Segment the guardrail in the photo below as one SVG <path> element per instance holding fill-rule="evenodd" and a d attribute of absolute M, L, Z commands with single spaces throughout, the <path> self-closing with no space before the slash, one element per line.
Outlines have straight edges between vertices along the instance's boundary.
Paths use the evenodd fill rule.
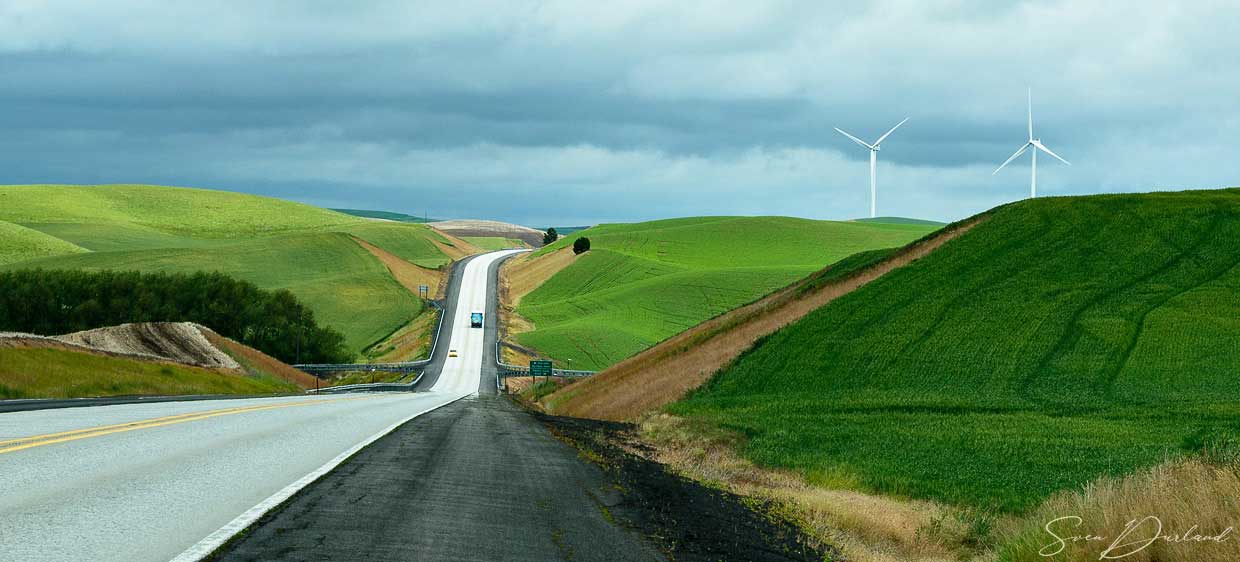
<path fill-rule="evenodd" d="M 338 392 L 345 392 L 359 390 L 386 391 L 411 391 L 420 381 L 424 373 L 419 373 L 417 377 L 412 381 L 408 383 L 366 383 L 328 387 L 324 388 L 307 390 L 306 392 L 312 394 L 328 394 Z"/>
<path fill-rule="evenodd" d="M 293 367 L 308 373 L 313 374 L 360 371 L 405 372 L 414 372 L 424 368 L 433 360 L 446 314 L 446 310 L 438 301 L 427 301 L 439 314 L 436 324 L 435 335 L 432 341 L 432 345 L 427 359 L 407 362 L 385 363 L 327 364 L 298 364 Z M 368 388 L 382 386 L 413 387 L 421 378 L 421 372 L 418 377 L 411 383 L 406 384 L 394 383 L 373 383 L 357 385 L 346 385 L 319 389 L 318 392 L 351 388 Z"/>
<path fill-rule="evenodd" d="M 502 360 L 501 348 L 502 342 L 497 339 L 495 346 L 495 359 L 497 366 L 496 385 L 501 391 L 504 387 L 503 379 L 508 377 L 531 376 L 529 368 L 505 363 Z M 591 376 L 597 374 L 597 371 L 558 369 L 552 368 L 552 376 L 571 378 L 582 378 Z"/>

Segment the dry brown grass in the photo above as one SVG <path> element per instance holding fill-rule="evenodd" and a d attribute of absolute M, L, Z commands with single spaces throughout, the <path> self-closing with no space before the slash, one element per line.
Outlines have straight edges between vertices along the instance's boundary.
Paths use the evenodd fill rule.
<path fill-rule="evenodd" d="M 651 446 L 631 451 L 665 465 L 681 475 L 743 496 L 767 499 L 775 502 L 817 540 L 840 548 L 849 560 L 860 562 L 943 562 L 981 557 L 985 554 L 965 544 L 969 537 L 967 517 L 956 509 L 927 501 L 907 501 L 846 490 L 832 490 L 813 486 L 793 472 L 759 468 L 736 453 L 741 437 L 702 424 L 659 413 L 640 423 L 643 444 Z"/>
<path fill-rule="evenodd" d="M 243 369 L 273 376 L 293 383 L 302 388 L 315 388 L 317 378 L 280 361 L 255 349 L 244 345 L 222 336 L 207 328 L 200 328 L 203 334 L 211 344 L 228 354 L 240 363 Z"/>
<path fill-rule="evenodd" d="M 909 245 L 885 260 L 802 295 L 800 282 L 753 303 L 726 313 L 677 335 L 594 376 L 570 386 L 546 398 L 543 403 L 548 410 L 560 415 L 612 420 L 633 419 L 648 411 L 678 400 L 748 349 L 759 339 L 803 317 L 810 312 L 900 267 L 920 258 L 971 229 L 983 219 L 976 219 L 941 230 L 935 235 Z"/>
<path fill-rule="evenodd" d="M 1049 499 L 1017 525 L 1001 554 L 1001 560 L 1013 562 L 1098 560 L 1113 543 L 1133 545 L 1112 549 L 1108 556 L 1127 562 L 1233 562 L 1240 560 L 1240 537 L 1233 532 L 1223 542 L 1205 541 L 1172 542 L 1158 539 L 1142 549 L 1141 544 L 1156 536 L 1217 535 L 1240 522 L 1240 469 L 1232 459 L 1220 463 L 1201 458 L 1171 460 L 1151 469 L 1120 478 L 1103 477 L 1079 491 L 1061 493 Z M 1081 517 L 1080 527 L 1074 527 L 1075 520 L 1062 520 L 1051 527 L 1058 537 L 1093 535 L 1106 540 L 1070 541 L 1060 553 L 1044 557 L 1062 546 L 1044 527 L 1053 520 L 1069 516 Z M 1130 521 L 1139 522 L 1127 536 L 1123 534 Z"/>
<path fill-rule="evenodd" d="M 418 295 L 418 285 L 427 285 L 432 292 L 429 298 L 436 299 L 442 297 L 442 292 L 445 288 L 444 280 L 446 276 L 443 270 L 434 270 L 421 267 L 411 263 L 379 247 L 373 245 L 357 237 L 352 237 L 357 243 L 381 261 L 398 282 L 414 295 Z"/>

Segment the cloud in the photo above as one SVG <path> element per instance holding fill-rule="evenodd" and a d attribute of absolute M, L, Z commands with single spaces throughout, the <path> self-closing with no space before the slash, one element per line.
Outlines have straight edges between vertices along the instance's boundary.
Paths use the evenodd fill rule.
<path fill-rule="evenodd" d="M 778 214 L 847 219 L 868 211 L 868 155 L 830 129 L 836 125 L 871 140 L 906 115 L 911 121 L 886 142 L 880 157 L 880 212 L 953 220 L 1027 193 L 1027 164 L 989 174 L 1024 138 L 1025 87 L 1032 86 L 1037 134 L 1074 166 L 1049 162 L 1039 170 L 1040 192 L 1054 195 L 1236 184 L 1240 163 L 1228 157 L 1240 115 L 1236 105 L 1240 11 L 1227 3 L 888 1 L 842 6 L 796 1 L 762 3 L 624 1 L 602 5 L 570 1 L 352 2 L 79 2 L 18 0 L 0 5 L 0 128 L 0 161 L 9 182 L 157 182 L 243 190 L 325 204 L 564 224 L 702 214 Z"/>

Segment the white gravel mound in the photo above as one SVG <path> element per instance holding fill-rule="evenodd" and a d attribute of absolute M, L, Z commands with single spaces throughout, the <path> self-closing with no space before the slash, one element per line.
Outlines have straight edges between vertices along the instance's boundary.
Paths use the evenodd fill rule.
<path fill-rule="evenodd" d="M 224 369 L 241 369 L 241 365 L 225 353 L 214 346 L 203 334 L 199 325 L 185 322 L 161 322 L 157 323 L 135 323 L 97 329 L 59 336 L 58 340 L 113 353 L 148 356 L 201 367 Z"/>

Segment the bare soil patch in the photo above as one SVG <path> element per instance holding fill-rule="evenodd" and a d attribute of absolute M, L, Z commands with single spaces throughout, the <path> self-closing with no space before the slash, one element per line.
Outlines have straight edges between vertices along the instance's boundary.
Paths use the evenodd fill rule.
<path fill-rule="evenodd" d="M 204 334 L 200 326 L 190 323 L 157 322 L 153 323 L 134 323 L 73 333 L 57 338 L 64 341 L 116 353 L 153 356 L 185 364 L 215 369 L 241 370 L 241 364 L 213 345 Z"/>

